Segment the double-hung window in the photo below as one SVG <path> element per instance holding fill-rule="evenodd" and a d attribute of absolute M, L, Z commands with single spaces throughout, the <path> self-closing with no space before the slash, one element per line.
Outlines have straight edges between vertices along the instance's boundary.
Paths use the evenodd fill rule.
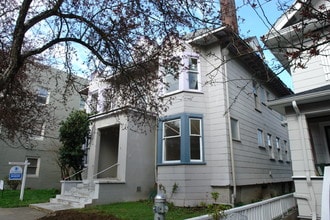
<path fill-rule="evenodd" d="M 201 153 L 202 151 L 202 140 L 201 129 L 202 131 L 201 124 L 201 119 L 191 118 L 189 119 L 190 137 L 190 160 L 193 161 L 201 161 L 202 157 Z"/>
<path fill-rule="evenodd" d="M 160 133 L 158 145 L 159 152 L 158 157 L 158 163 L 188 163 L 203 162 L 203 140 L 202 121 L 202 117 L 198 115 L 192 114 L 181 114 L 166 120 L 161 120 L 161 124 L 160 128 L 162 129 Z"/>
<path fill-rule="evenodd" d="M 278 158 L 281 162 L 283 160 L 282 151 L 281 152 L 280 138 L 278 137 L 276 137 L 276 148 L 278 152 Z"/>
<path fill-rule="evenodd" d="M 164 93 L 170 93 L 178 91 L 201 91 L 201 86 L 200 63 L 198 55 L 194 53 L 185 53 L 181 55 L 182 59 L 182 63 L 180 65 L 181 68 L 176 68 L 166 67 L 166 66 L 162 68 L 162 73 L 164 76 Z"/>
<path fill-rule="evenodd" d="M 199 90 L 199 78 L 198 63 L 198 59 L 195 57 L 190 57 L 188 58 L 189 66 L 188 64 L 188 69 L 187 73 L 188 77 L 189 90 Z"/>
<path fill-rule="evenodd" d="M 257 136 L 258 146 L 262 148 L 264 148 L 264 141 L 263 130 L 259 129 L 257 131 Z"/>
<path fill-rule="evenodd" d="M 176 119 L 176 120 L 167 121 L 163 123 L 163 134 L 164 132 L 163 141 L 163 160 L 166 161 L 171 162 L 180 161 L 180 153 L 181 129 L 181 123 L 180 119 Z"/>
<path fill-rule="evenodd" d="M 273 150 L 272 141 L 272 135 L 268 133 L 267 136 L 267 144 L 269 149 L 270 159 L 273 159 L 271 160 L 275 159 L 274 148 Z"/>
<path fill-rule="evenodd" d="M 44 105 L 48 104 L 49 102 L 49 93 L 47 89 L 43 87 L 39 87 L 37 90 L 37 99 L 36 101 L 41 104 Z"/>
<path fill-rule="evenodd" d="M 28 165 L 27 170 L 27 176 L 32 177 L 38 177 L 39 175 L 40 159 L 41 158 L 35 157 L 28 157 L 26 158 L 30 164 Z"/>

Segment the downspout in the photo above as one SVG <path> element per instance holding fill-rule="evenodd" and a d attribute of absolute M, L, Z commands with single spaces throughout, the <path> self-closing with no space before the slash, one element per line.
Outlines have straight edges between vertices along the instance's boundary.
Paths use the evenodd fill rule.
<path fill-rule="evenodd" d="M 226 96 L 226 112 L 228 124 L 229 140 L 230 152 L 231 164 L 232 176 L 233 192 L 231 196 L 231 201 L 233 208 L 235 203 L 237 193 L 236 178 L 235 166 L 234 155 L 233 143 L 232 136 L 231 120 L 230 111 L 229 91 L 227 67 L 227 57 L 226 57 L 229 53 L 228 49 L 226 47 L 222 52 L 222 59 L 224 63 L 223 68 L 224 74 L 225 90 Z"/>
<path fill-rule="evenodd" d="M 292 106 L 296 114 L 299 125 L 299 133 L 301 138 L 300 139 L 300 143 L 303 149 L 303 155 L 304 159 L 305 171 L 307 186 L 309 191 L 310 197 L 311 198 L 307 199 L 310 204 L 311 209 L 312 213 L 312 220 L 316 220 L 317 219 L 316 208 L 316 201 L 314 191 L 312 186 L 311 175 L 309 171 L 308 164 L 307 149 L 305 141 L 304 142 L 303 137 L 305 137 L 305 133 L 303 127 L 303 123 L 301 113 L 295 100 L 293 101 L 292 102 Z"/>

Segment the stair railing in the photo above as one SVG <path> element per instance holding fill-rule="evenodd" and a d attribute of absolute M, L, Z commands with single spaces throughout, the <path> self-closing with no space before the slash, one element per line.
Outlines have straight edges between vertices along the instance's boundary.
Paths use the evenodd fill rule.
<path fill-rule="evenodd" d="M 87 171 L 87 167 L 85 168 L 84 168 L 81 170 L 65 178 L 64 177 L 64 181 L 67 181 L 68 179 L 72 179 L 70 178 L 76 175 L 85 171 L 86 169 Z"/>
<path fill-rule="evenodd" d="M 106 171 L 119 165 L 121 164 L 118 163 L 116 163 L 114 164 L 99 172 L 93 175 L 93 178 L 100 174 L 105 172 Z"/>

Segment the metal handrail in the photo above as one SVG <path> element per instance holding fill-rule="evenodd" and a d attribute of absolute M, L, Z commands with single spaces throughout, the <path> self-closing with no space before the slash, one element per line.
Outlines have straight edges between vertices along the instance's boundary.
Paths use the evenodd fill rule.
<path fill-rule="evenodd" d="M 119 165 L 119 163 L 116 163 L 103 170 L 93 175 L 93 178 L 102 173 L 103 173 L 108 170 L 114 167 Z"/>
<path fill-rule="evenodd" d="M 78 174 L 86 170 L 88 168 L 85 168 L 81 170 L 65 178 L 64 177 L 64 181 L 65 181 Z"/>

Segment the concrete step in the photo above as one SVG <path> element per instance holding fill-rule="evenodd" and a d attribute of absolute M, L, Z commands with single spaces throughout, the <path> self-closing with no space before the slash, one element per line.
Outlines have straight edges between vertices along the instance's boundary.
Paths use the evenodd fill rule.
<path fill-rule="evenodd" d="M 39 210 L 40 210 L 47 213 L 53 213 L 57 211 L 72 209 L 76 209 L 77 208 L 69 205 L 68 205 L 56 203 L 40 203 L 36 204 L 30 204 L 29 207 Z"/>

